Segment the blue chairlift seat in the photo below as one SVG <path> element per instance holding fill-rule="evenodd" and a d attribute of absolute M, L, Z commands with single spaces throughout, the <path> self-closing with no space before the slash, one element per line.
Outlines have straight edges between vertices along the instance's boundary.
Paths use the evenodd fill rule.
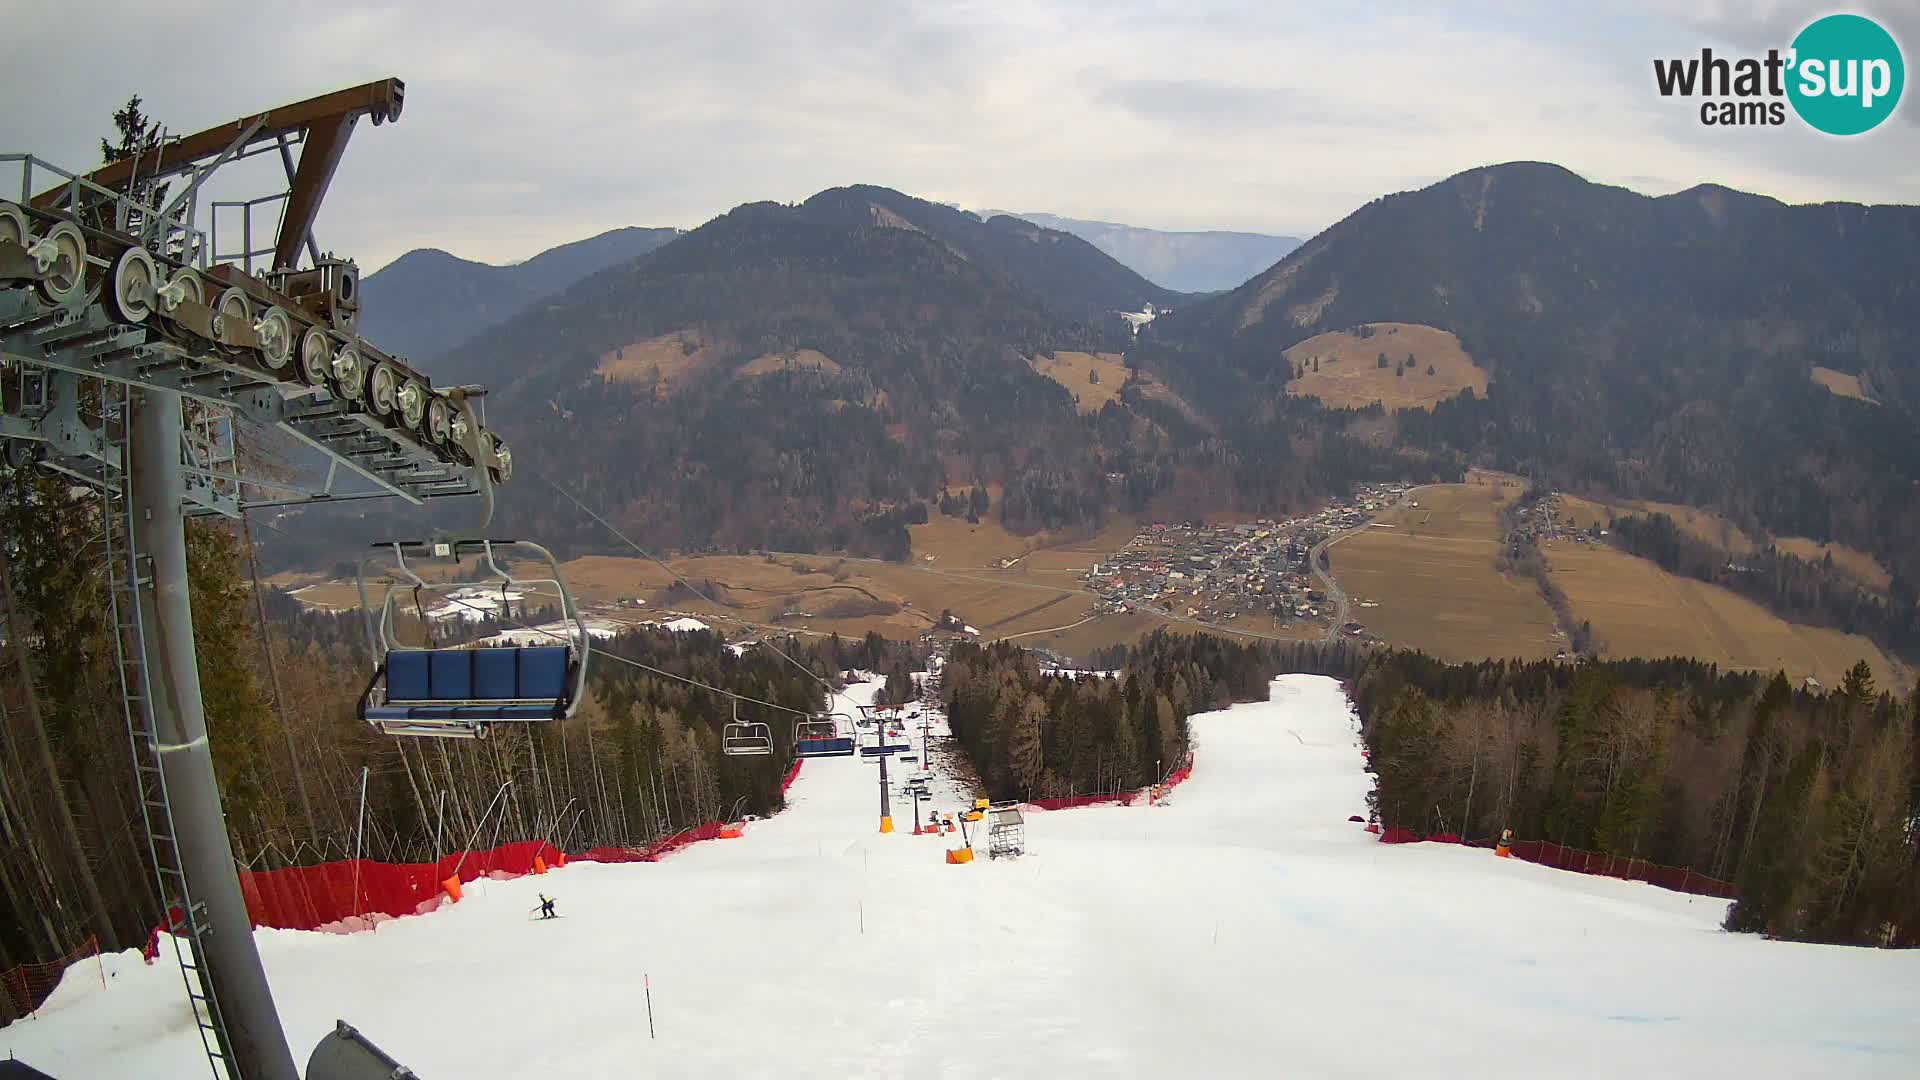
<path fill-rule="evenodd" d="M 531 646 L 475 649 L 391 649 L 361 703 L 361 719 L 382 727 L 474 729 L 493 722 L 532 722 L 564 719 L 570 708 L 571 648 L 564 646 Z M 385 693 L 377 693 L 383 679 Z"/>
<path fill-rule="evenodd" d="M 795 740 L 795 755 L 800 758 L 838 756 L 852 756 L 857 752 L 853 738 L 849 736 L 836 736 L 824 738 Z"/>

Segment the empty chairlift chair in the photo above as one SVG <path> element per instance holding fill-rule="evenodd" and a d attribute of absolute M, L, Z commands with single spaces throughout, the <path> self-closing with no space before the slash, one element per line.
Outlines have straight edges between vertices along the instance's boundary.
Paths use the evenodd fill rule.
<path fill-rule="evenodd" d="M 847 734 L 843 734 L 837 715 L 809 717 L 795 722 L 793 734 L 794 753 L 797 758 L 852 756 L 857 752 L 854 739 L 851 733 L 852 725 L 850 721 L 846 725 Z"/>
<path fill-rule="evenodd" d="M 762 722 L 742 722 L 737 717 L 738 702 L 733 702 L 734 720 L 724 726 L 722 748 L 724 754 L 730 756 L 768 756 L 774 751 L 770 726 Z"/>
<path fill-rule="evenodd" d="M 367 584 L 372 558 L 361 564 L 360 591 L 373 650 L 380 661 L 359 704 L 360 719 L 391 735 L 484 738 L 493 724 L 549 722 L 570 718 L 582 698 L 591 648 L 590 636 L 558 574 L 557 563 L 546 549 L 524 541 L 396 542 L 379 546 L 393 555 L 386 592 L 377 614 L 368 602 Z M 503 609 L 516 588 L 521 596 L 549 587 L 559 600 L 563 619 L 533 636 L 499 647 L 471 644 L 445 648 L 406 646 L 395 635 L 397 599 L 410 594 L 418 606 L 423 595 L 446 597 L 461 589 L 473 590 L 474 582 L 428 582 L 408 560 L 459 559 L 475 553 L 487 582 L 500 584 Z M 518 547 L 540 556 L 552 571 L 549 577 L 517 578 L 501 567 L 495 555 Z M 421 606 L 422 621 L 430 623 L 434 615 Z"/>

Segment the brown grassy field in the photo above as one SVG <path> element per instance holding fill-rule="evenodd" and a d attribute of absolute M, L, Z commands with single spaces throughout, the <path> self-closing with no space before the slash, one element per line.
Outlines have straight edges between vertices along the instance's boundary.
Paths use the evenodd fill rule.
<path fill-rule="evenodd" d="M 1810 374 L 1812 381 L 1836 395 L 1875 404 L 1879 404 L 1864 392 L 1858 376 L 1816 365 L 1812 367 Z"/>
<path fill-rule="evenodd" d="M 1613 657 L 1692 656 L 1732 668 L 1785 671 L 1795 682 L 1810 674 L 1831 687 L 1856 660 L 1867 659 L 1884 685 L 1898 685 L 1905 669 L 1897 668 L 1866 638 L 1785 621 L 1730 590 L 1669 574 L 1653 563 L 1610 548 L 1561 542 L 1546 545 L 1554 582 L 1568 595 L 1575 617 L 1590 621 L 1602 644 L 1602 655 Z"/>
<path fill-rule="evenodd" d="M 833 374 L 841 373 L 842 367 L 824 354 L 812 349 L 801 349 L 790 353 L 770 353 L 761 355 L 738 369 L 734 376 L 743 378 L 770 374 L 785 370 L 813 369 Z"/>
<path fill-rule="evenodd" d="M 964 515 L 950 517 L 939 513 L 936 505 L 926 524 L 908 526 L 914 561 L 926 562 L 926 556 L 932 556 L 932 565 L 980 567 L 989 565 L 998 559 L 1017 556 L 1032 546 L 1032 538 L 1013 535 L 1001 526 L 996 512 L 991 511 L 977 523 L 969 523 Z M 990 486 L 987 491 L 997 508 L 1000 496 L 999 488 Z"/>
<path fill-rule="evenodd" d="M 1831 554 L 1835 568 L 1858 583 L 1883 594 L 1891 586 L 1892 574 L 1871 554 L 1843 544 L 1825 543 L 1802 537 L 1776 538 L 1774 544 L 1779 550 L 1813 562 L 1818 562 Z"/>
<path fill-rule="evenodd" d="M 1376 332 L 1364 338 L 1342 331 L 1320 334 L 1294 345 L 1283 354 L 1288 363 L 1307 366 L 1306 374 L 1288 384 L 1288 394 L 1313 397 L 1332 408 L 1356 408 L 1379 402 L 1390 412 L 1402 409 L 1428 409 L 1468 387 L 1484 397 L 1489 377 L 1463 350 L 1455 334 L 1419 324 L 1383 323 L 1371 325 Z M 1395 366 L 1411 355 L 1415 365 L 1402 376 L 1395 375 Z M 1384 353 L 1390 366 L 1380 369 L 1377 357 Z M 1312 370 L 1317 357 L 1321 370 Z"/>
<path fill-rule="evenodd" d="M 1099 531 L 1079 530 L 1021 536 L 1004 530 L 994 511 L 974 525 L 963 516 L 947 517 L 935 509 L 926 524 L 908 526 L 915 563 L 944 569 L 992 567 L 1000 559 L 1019 558 L 1013 572 L 1083 570 L 1124 545 L 1138 530 L 1138 520 L 1129 515 L 1113 514 Z M 1001 489 L 990 485 L 989 494 L 997 506 Z"/>
<path fill-rule="evenodd" d="M 696 331 L 678 331 L 624 346 L 602 356 L 595 371 L 603 380 L 645 384 L 656 383 L 662 391 L 670 391 L 674 385 L 696 372 L 711 358 L 705 343 Z"/>
<path fill-rule="evenodd" d="M 1121 354 L 1057 351 L 1050 357 L 1043 355 L 1036 356 L 1030 361 L 1036 371 L 1064 387 L 1074 396 L 1077 411 L 1083 414 L 1099 411 L 1106 403 L 1117 399 L 1129 373 Z M 1091 382 L 1091 374 L 1097 374 L 1099 382 Z"/>
<path fill-rule="evenodd" d="M 1561 495 L 1562 509 L 1576 526 L 1583 529 L 1595 524 L 1605 529 L 1609 517 L 1640 513 L 1660 513 L 1671 517 L 1679 530 L 1733 554 L 1745 554 L 1756 550 L 1757 545 L 1753 538 L 1732 522 L 1710 511 L 1695 507 L 1647 500 L 1624 500 Z"/>
<path fill-rule="evenodd" d="M 1639 512 L 1668 514 L 1681 530 L 1736 556 L 1759 550 L 1761 543 L 1728 520 L 1701 508 L 1643 500 L 1610 500 L 1561 495 L 1561 504 L 1568 517 L 1581 529 L 1595 523 L 1605 528 L 1609 515 Z M 1836 569 L 1868 589 L 1883 592 L 1891 585 L 1891 573 L 1871 554 L 1843 544 L 1824 543 L 1803 537 L 1776 537 L 1770 542 L 1779 550 L 1816 563 L 1831 553 Z"/>
<path fill-rule="evenodd" d="M 1501 509 L 1525 489 L 1499 486 L 1498 478 L 1483 477 L 1480 483 L 1419 488 L 1411 497 L 1421 505 L 1402 508 L 1382 516 L 1378 525 L 1328 547 L 1331 570 L 1354 602 L 1349 615 L 1391 644 L 1416 648 L 1435 656 L 1454 661 L 1494 657 L 1548 658 L 1565 645 L 1556 635 L 1554 617 L 1532 581 L 1499 573 L 1493 564 L 1499 542 Z"/>

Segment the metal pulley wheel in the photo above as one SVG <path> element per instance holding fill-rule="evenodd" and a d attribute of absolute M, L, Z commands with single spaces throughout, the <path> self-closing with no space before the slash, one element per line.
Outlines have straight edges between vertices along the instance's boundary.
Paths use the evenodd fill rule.
<path fill-rule="evenodd" d="M 139 324 L 153 313 L 161 272 L 151 254 L 144 247 L 134 246 L 121 253 L 114 263 L 107 298 L 110 311 L 118 323 Z"/>
<path fill-rule="evenodd" d="M 66 305 L 84 294 L 87 266 L 85 239 L 74 223 L 62 221 L 37 240 L 30 249 L 40 266 L 44 276 L 38 281 L 39 291 L 51 303 Z"/>
<path fill-rule="evenodd" d="M 309 327 L 300 341 L 298 373 L 302 380 L 310 385 L 325 386 L 331 365 L 332 347 L 328 335 L 319 327 Z"/>
<path fill-rule="evenodd" d="M 260 355 L 265 366 L 274 371 L 284 370 L 292 358 L 295 338 L 292 320 L 284 311 L 277 307 L 268 307 L 253 328 L 260 341 Z"/>
<path fill-rule="evenodd" d="M 214 301 L 216 340 L 227 335 L 229 328 L 245 327 L 251 329 L 253 323 L 250 302 L 245 292 L 237 286 L 226 288 Z M 231 351 L 238 351 L 238 346 L 226 346 Z"/>
<path fill-rule="evenodd" d="M 337 391 L 341 397 L 356 401 L 363 399 L 366 390 L 365 365 L 362 357 L 353 345 L 342 345 L 332 359 L 331 372 Z"/>
<path fill-rule="evenodd" d="M 396 395 L 402 378 L 398 368 L 389 363 L 383 361 L 375 364 L 367 379 L 367 400 L 370 408 L 376 415 L 387 416 L 392 414 L 396 407 Z"/>
<path fill-rule="evenodd" d="M 162 313 L 171 315 L 179 311 L 182 304 L 189 302 L 196 304 L 205 304 L 205 288 L 198 274 L 189 268 L 181 268 L 173 273 L 158 293 L 159 308 Z"/>
<path fill-rule="evenodd" d="M 9 241 L 24 248 L 32 246 L 28 219 L 24 211 L 17 205 L 6 202 L 0 202 L 0 241 Z"/>
<path fill-rule="evenodd" d="M 431 443 L 443 446 L 451 445 L 451 421 L 452 407 L 444 397 L 433 396 L 428 403 L 426 410 L 426 424 L 423 433 Z"/>
<path fill-rule="evenodd" d="M 429 394 L 427 388 L 416 380 L 409 379 L 404 382 L 395 395 L 395 401 L 403 426 L 412 431 L 419 432 L 428 409 Z"/>

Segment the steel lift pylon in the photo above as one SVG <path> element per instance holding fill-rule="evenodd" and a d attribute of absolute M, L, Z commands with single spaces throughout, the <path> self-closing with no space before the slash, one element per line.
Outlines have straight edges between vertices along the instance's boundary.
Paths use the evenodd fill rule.
<path fill-rule="evenodd" d="M 0 154 L 0 470 L 47 470 L 97 491 L 102 540 L 91 554 L 104 560 L 131 749 L 160 896 L 213 1076 L 244 1080 L 299 1080 L 255 947 L 218 796 L 193 647 L 184 522 L 195 515 L 238 517 L 247 508 L 396 497 L 417 505 L 431 499 L 479 495 L 490 509 L 492 486 L 512 473 L 511 453 L 481 422 L 474 388 L 439 387 L 405 360 L 385 353 L 358 335 L 358 271 L 353 262 L 322 253 L 312 238 L 318 208 L 359 119 L 379 124 L 399 118 L 405 87 L 391 78 L 245 117 L 81 175 L 27 154 Z M 275 428 L 309 447 L 327 463 L 319 487 L 290 484 L 250 474 L 234 448 L 237 423 Z M 207 184 L 213 174 L 254 155 L 276 155 L 283 166 L 285 190 L 240 203 L 209 203 Z M 240 212 L 241 239 L 230 253 L 203 227 L 204 204 L 217 226 L 221 209 Z M 360 1075 L 314 1058 L 308 1080 Z M 335 1040 L 324 1058 L 337 1063 L 352 1054 Z M 263 223 L 279 214 L 259 245 L 255 216 Z"/>

